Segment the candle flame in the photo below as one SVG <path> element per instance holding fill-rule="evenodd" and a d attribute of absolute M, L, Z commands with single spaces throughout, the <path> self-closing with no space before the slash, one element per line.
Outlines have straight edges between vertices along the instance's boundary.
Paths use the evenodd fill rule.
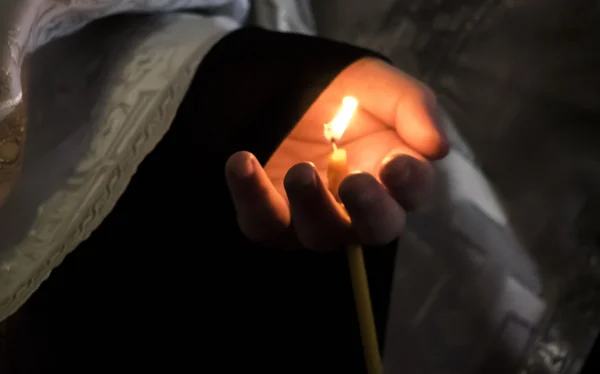
<path fill-rule="evenodd" d="M 325 137 L 333 142 L 339 140 L 342 136 L 355 112 L 358 105 L 358 101 L 355 97 L 345 96 L 342 101 L 342 105 L 339 111 L 332 121 L 325 125 Z"/>

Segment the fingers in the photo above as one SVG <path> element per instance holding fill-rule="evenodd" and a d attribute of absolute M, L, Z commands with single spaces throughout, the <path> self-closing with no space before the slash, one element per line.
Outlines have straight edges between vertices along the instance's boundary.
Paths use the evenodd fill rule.
<path fill-rule="evenodd" d="M 258 242 L 272 242 L 285 236 L 289 230 L 290 218 L 289 209 L 283 197 L 278 193 L 258 161 L 253 155 L 247 152 L 237 152 L 229 158 L 226 164 L 226 178 L 234 204 L 240 229 L 249 239 Z"/>
<path fill-rule="evenodd" d="M 433 187 L 433 169 L 429 164 L 406 155 L 392 157 L 385 161 L 379 172 L 381 183 L 369 173 L 356 173 L 345 178 L 338 191 L 346 210 L 338 204 L 326 187 L 312 164 L 303 163 L 293 166 L 285 176 L 284 187 L 289 201 L 289 205 L 273 185 L 256 159 L 249 152 L 238 152 L 229 159 L 226 166 L 226 177 L 236 210 L 238 223 L 243 233 L 253 241 L 280 244 L 288 240 L 292 233 L 290 222 L 293 222 L 293 233 L 304 248 L 315 250 L 330 250 L 339 248 L 346 243 L 353 229 L 360 242 L 369 245 L 387 244 L 401 235 L 405 224 L 406 211 L 417 209 L 426 199 Z"/>
<path fill-rule="evenodd" d="M 428 158 L 437 159 L 445 156 L 448 151 L 448 142 L 442 129 L 435 96 L 431 90 L 423 84 L 382 61 L 374 59 L 362 59 L 350 66 L 337 78 L 335 83 L 340 84 L 345 92 L 354 96 L 358 99 L 361 107 L 389 126 L 394 126 L 402 139 L 410 146 Z"/>
<path fill-rule="evenodd" d="M 434 170 L 428 163 L 416 159 L 407 155 L 399 155 L 384 161 L 379 173 L 380 180 L 387 189 L 392 197 L 401 204 L 403 208 L 409 211 L 414 210 L 421 206 L 432 192 L 434 184 Z"/>
<path fill-rule="evenodd" d="M 359 173 L 348 176 L 342 183 L 339 190 L 340 197 L 351 218 L 354 227 L 361 243 L 369 245 L 381 245 L 389 243 L 402 234 L 405 222 L 405 211 L 400 205 L 372 175 L 365 173 Z"/>
<path fill-rule="evenodd" d="M 306 248 L 316 250 L 328 250 L 340 248 L 347 237 L 350 229 L 350 223 L 344 211 L 325 187 L 313 165 L 309 163 L 301 163 L 292 167 L 285 176 L 284 185 L 290 205 L 291 216 L 296 234 L 299 240 Z"/>
<path fill-rule="evenodd" d="M 359 173 L 348 176 L 342 183 L 339 190 L 340 197 L 351 218 L 352 224 L 361 242 L 370 245 L 382 245 L 390 242 L 401 235 L 404 229 L 406 216 L 406 211 L 415 210 L 423 204 L 433 189 L 434 175 L 433 168 L 427 163 L 407 155 L 392 156 L 384 162 L 379 174 L 381 183 L 374 177 L 367 173 Z"/>

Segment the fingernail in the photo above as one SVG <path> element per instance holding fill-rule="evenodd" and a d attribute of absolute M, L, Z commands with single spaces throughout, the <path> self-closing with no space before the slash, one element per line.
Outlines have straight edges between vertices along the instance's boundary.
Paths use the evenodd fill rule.
<path fill-rule="evenodd" d="M 346 204 L 358 210 L 362 210 L 370 208 L 374 201 L 378 200 L 379 187 L 379 183 L 374 177 L 367 173 L 361 173 L 359 174 L 355 174 L 348 177 L 343 181 L 339 191 L 340 196 L 344 202 Z M 361 191 L 357 193 L 356 191 Z"/>
<path fill-rule="evenodd" d="M 397 176 L 399 182 L 406 183 L 410 181 L 411 176 L 413 172 L 412 170 L 413 168 L 413 163 L 410 159 L 406 157 L 401 157 L 403 158 L 398 159 L 396 164 L 398 168 L 399 172 Z"/>
<path fill-rule="evenodd" d="M 240 163 L 239 168 L 237 168 L 237 172 L 239 177 L 245 178 L 249 177 L 253 175 L 255 171 L 255 165 L 256 159 L 252 156 L 248 156 L 244 161 Z"/>
<path fill-rule="evenodd" d="M 399 156 L 384 166 L 380 173 L 380 179 L 390 193 L 405 209 L 412 210 L 416 209 L 424 200 L 428 196 L 433 184 L 433 170 L 429 165 L 409 156 Z"/>
<path fill-rule="evenodd" d="M 381 170 L 380 175 L 381 180 L 386 182 L 392 182 L 395 184 L 405 184 L 409 182 L 413 172 L 414 162 L 416 160 L 409 156 L 405 155 L 397 155 L 391 157 L 384 165 Z"/>
<path fill-rule="evenodd" d="M 228 161 L 228 168 L 235 178 L 243 180 L 248 178 L 255 174 L 257 160 L 253 155 L 247 152 L 240 152 L 233 155 Z"/>
<path fill-rule="evenodd" d="M 310 163 L 302 163 L 293 166 L 286 175 L 284 179 L 284 185 L 286 189 L 292 189 L 297 192 L 311 190 L 316 186 L 317 180 L 316 172 L 314 166 Z"/>
<path fill-rule="evenodd" d="M 436 102 L 428 102 L 427 106 L 427 110 L 437 129 L 438 130 L 440 146 L 440 153 L 446 153 L 449 148 L 449 141 L 447 136 L 445 130 L 444 118 L 446 115 L 439 106 Z"/>

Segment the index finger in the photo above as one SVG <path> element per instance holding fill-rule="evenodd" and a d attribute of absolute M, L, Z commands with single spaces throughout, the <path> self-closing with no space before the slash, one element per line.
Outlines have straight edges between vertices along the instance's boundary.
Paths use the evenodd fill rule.
<path fill-rule="evenodd" d="M 400 137 L 411 147 L 421 154 L 432 159 L 437 159 L 445 156 L 448 151 L 448 142 L 446 136 L 441 128 L 441 120 L 438 112 L 435 94 L 424 84 L 386 63 L 377 59 L 367 58 L 358 61 L 348 67 L 335 79 L 334 84 L 343 90 L 345 95 L 354 96 L 359 101 L 360 107 L 387 125 L 395 127 Z"/>

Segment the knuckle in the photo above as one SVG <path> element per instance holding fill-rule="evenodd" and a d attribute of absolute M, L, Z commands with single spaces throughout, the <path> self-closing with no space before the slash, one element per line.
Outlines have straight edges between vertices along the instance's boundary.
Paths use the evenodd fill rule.
<path fill-rule="evenodd" d="M 340 196 L 346 205 L 351 208 L 367 208 L 379 201 L 381 197 L 381 190 L 382 188 L 374 177 L 367 173 L 359 173 L 347 177 L 342 183 L 340 187 Z"/>

